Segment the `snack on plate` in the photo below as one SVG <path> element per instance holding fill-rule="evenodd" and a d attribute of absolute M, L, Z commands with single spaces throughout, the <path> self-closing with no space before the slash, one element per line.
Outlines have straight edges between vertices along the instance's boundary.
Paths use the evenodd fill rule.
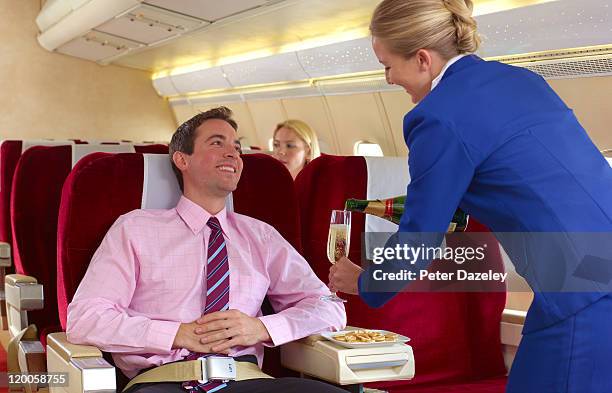
<path fill-rule="evenodd" d="M 393 342 L 397 340 L 399 334 L 388 332 L 383 333 L 377 331 L 359 330 L 348 332 L 332 336 L 334 340 L 350 343 L 365 343 L 388 342 Z"/>

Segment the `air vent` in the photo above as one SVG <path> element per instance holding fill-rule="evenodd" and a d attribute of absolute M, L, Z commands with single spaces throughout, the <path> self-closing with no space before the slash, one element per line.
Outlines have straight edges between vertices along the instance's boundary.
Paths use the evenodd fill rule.
<path fill-rule="evenodd" d="M 486 58 L 488 60 L 494 60 L 526 68 L 539 74 L 546 79 L 558 79 L 601 76 L 612 75 L 612 45 L 599 46 L 530 53 L 519 55 L 495 57 Z"/>
<path fill-rule="evenodd" d="M 316 81 L 315 84 L 320 90 L 322 95 L 338 95 L 362 93 L 392 91 L 402 91 L 401 87 L 390 85 L 386 82 L 384 75 L 377 77 L 372 77 L 360 79 L 356 78 L 351 80 L 343 81 L 326 80 L 322 81 Z"/>
<path fill-rule="evenodd" d="M 270 100 L 290 98 L 308 97 L 321 95 L 320 91 L 316 87 L 310 86 L 305 87 L 289 88 L 280 90 L 264 91 L 243 94 L 246 101 L 263 100 Z"/>
<path fill-rule="evenodd" d="M 612 75 L 612 56 L 607 57 L 576 59 L 567 59 L 563 60 L 539 62 L 535 63 L 515 64 L 528 69 L 540 75 L 546 79 L 560 79 L 586 77 L 596 77 Z"/>
<path fill-rule="evenodd" d="M 177 106 L 189 104 L 190 105 L 220 104 L 238 102 L 244 101 L 244 97 L 240 94 L 221 94 L 207 97 L 180 98 L 170 99 L 169 102 L 171 106 Z"/>

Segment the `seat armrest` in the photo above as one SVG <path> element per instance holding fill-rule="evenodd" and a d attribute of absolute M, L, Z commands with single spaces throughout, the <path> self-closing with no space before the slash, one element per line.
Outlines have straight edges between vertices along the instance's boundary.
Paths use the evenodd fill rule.
<path fill-rule="evenodd" d="M 518 310 L 505 309 L 502 315 L 500 330 L 502 347 L 504 359 L 507 370 L 510 370 L 519 345 L 522 338 L 522 331 L 526 316 L 526 312 Z"/>
<path fill-rule="evenodd" d="M 8 243 L 4 242 L 0 242 L 0 268 L 3 268 L 10 267 L 12 263 L 11 261 L 11 257 L 10 246 Z"/>
<path fill-rule="evenodd" d="M 23 311 L 39 310 L 43 308 L 44 304 L 43 286 L 37 283 L 36 278 L 18 274 L 13 274 L 5 276 L 5 294 L 7 303 L 18 310 Z"/>
<path fill-rule="evenodd" d="M 15 337 L 18 333 L 29 325 L 27 311 L 43 309 L 44 303 L 43 286 L 37 283 L 37 280 L 33 277 L 17 274 L 6 275 L 4 280 L 5 284 L 6 313 L 9 332 L 11 337 Z"/>
<path fill-rule="evenodd" d="M 73 344 L 68 341 L 65 332 L 61 332 L 57 333 L 52 333 L 47 336 L 47 347 L 55 350 L 64 360 L 68 361 L 74 358 L 89 358 L 102 357 L 102 353 L 98 348 L 93 346 Z"/>
<path fill-rule="evenodd" d="M 10 247 L 8 243 L 4 242 L 0 242 L 0 282 L 4 282 L 5 278 L 5 269 L 11 266 L 12 262 L 11 260 Z M 7 311 L 7 307 L 5 297 L 5 292 L 3 288 L 0 291 L 0 330 L 8 330 Z"/>
<path fill-rule="evenodd" d="M 116 391 L 115 368 L 104 359 L 101 352 L 98 348 L 92 346 L 71 344 L 66 337 L 66 333 L 61 333 L 52 333 L 47 336 L 47 366 L 48 372 L 66 373 L 68 382 L 67 386 L 61 387 L 50 387 L 50 393 L 81 393 L 95 391 Z"/>
<path fill-rule="evenodd" d="M 281 346 L 281 363 L 286 368 L 339 385 L 350 385 L 378 381 L 407 380 L 414 378 L 415 364 L 412 349 L 409 345 L 399 343 L 387 346 L 362 348 L 346 348 L 330 341 L 317 334 Z"/>
<path fill-rule="evenodd" d="M 504 309 L 503 313 L 502 314 L 502 322 L 517 324 L 524 325 L 526 317 L 527 312 L 525 311 L 509 309 Z"/>
<path fill-rule="evenodd" d="M 526 316 L 526 312 L 517 310 L 505 309 L 502 314 L 501 331 L 501 343 L 505 345 L 517 347 L 520 343 L 522 335 L 522 330 Z"/>

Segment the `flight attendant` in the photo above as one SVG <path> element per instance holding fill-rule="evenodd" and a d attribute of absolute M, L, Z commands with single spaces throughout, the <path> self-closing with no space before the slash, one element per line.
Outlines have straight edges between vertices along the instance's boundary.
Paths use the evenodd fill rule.
<path fill-rule="evenodd" d="M 612 170 L 571 111 L 541 77 L 525 69 L 485 60 L 473 54 L 480 45 L 470 0 L 384 0 L 375 8 L 370 27 L 374 52 L 384 66 L 387 82 L 403 87 L 417 106 L 404 116 L 403 129 L 409 152 L 408 161 L 411 181 L 408 187 L 404 214 L 399 225 L 399 233 L 444 232 L 457 206 L 492 229 L 512 259 L 517 271 L 527 280 L 534 292 L 534 299 L 527 316 L 522 340 L 510 372 L 507 391 L 513 393 L 612 392 L 612 297 L 610 293 L 610 241 L 592 241 L 612 231 Z M 370 306 L 379 307 L 395 294 L 364 290 L 372 280 L 371 267 L 364 270 L 344 257 L 330 271 L 330 289 L 360 295 Z"/>

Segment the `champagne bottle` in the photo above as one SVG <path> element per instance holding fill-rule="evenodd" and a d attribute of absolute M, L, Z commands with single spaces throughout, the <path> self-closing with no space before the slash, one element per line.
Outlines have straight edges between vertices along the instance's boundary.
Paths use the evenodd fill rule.
<path fill-rule="evenodd" d="M 369 200 L 347 199 L 345 203 L 345 210 L 360 212 L 377 216 L 392 222 L 398 225 L 404 211 L 404 207 L 406 196 L 398 196 L 398 197 L 380 200 Z M 465 231 L 470 216 L 458 208 L 455 212 L 447 230 L 448 233 Z"/>

